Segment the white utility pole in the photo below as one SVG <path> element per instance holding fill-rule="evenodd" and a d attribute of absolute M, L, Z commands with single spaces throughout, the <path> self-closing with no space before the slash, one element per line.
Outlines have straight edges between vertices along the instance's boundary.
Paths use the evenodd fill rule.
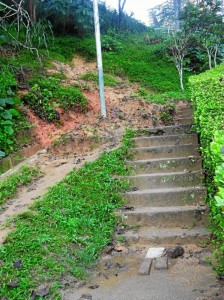
<path fill-rule="evenodd" d="M 96 48 L 97 52 L 97 63 L 98 69 L 99 83 L 100 97 L 101 111 L 101 115 L 106 118 L 105 96 L 104 98 L 104 81 L 103 72 L 102 53 L 101 45 L 100 32 L 99 16 L 98 5 L 98 0 L 93 0 L 94 19 L 95 27 Z"/>

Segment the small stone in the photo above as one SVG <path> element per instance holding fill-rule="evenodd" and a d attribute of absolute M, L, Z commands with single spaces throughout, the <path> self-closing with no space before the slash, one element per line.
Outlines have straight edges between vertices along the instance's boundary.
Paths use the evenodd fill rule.
<path fill-rule="evenodd" d="M 44 149 L 39 151 L 38 150 L 37 155 L 42 155 L 47 153 L 47 149 Z"/>
<path fill-rule="evenodd" d="M 141 275 L 149 275 L 150 273 L 151 268 L 152 264 L 152 259 L 148 258 L 144 258 L 144 259 L 139 269 L 138 274 Z"/>
<path fill-rule="evenodd" d="M 123 246 L 118 244 L 118 245 L 115 246 L 113 250 L 117 252 L 123 252 L 127 250 L 127 248 Z"/>
<path fill-rule="evenodd" d="M 119 234 L 123 234 L 125 231 L 125 227 L 123 226 L 119 227 L 116 228 L 116 233 Z"/>
<path fill-rule="evenodd" d="M 90 289 L 96 289 L 100 287 L 98 286 L 100 285 L 97 284 L 89 286 Z"/>
<path fill-rule="evenodd" d="M 157 257 L 155 260 L 155 264 L 154 268 L 157 270 L 167 270 L 168 268 L 168 259 L 165 257 Z"/>
<path fill-rule="evenodd" d="M 181 246 L 177 246 L 173 248 L 168 248 L 166 249 L 166 253 L 169 258 L 174 258 L 172 259 L 179 257 L 179 256 L 183 256 L 184 252 L 184 248 Z"/>

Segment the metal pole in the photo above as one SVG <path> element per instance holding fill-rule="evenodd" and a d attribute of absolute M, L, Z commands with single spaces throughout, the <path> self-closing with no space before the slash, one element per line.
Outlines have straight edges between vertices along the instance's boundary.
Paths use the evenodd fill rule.
<path fill-rule="evenodd" d="M 98 0 L 93 0 L 94 19 L 95 27 L 96 48 L 97 52 L 97 63 L 98 69 L 99 83 L 100 97 L 101 111 L 101 115 L 106 118 L 105 96 L 104 98 L 104 80 L 103 73 L 102 54 L 101 46 L 100 33 L 99 17 L 98 4 Z"/>

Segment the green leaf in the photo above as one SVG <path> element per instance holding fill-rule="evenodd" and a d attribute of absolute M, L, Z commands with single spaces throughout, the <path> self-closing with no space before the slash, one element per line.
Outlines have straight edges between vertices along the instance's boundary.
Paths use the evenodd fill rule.
<path fill-rule="evenodd" d="M 6 104 L 12 104 L 10 105 L 14 104 L 14 100 L 11 98 L 6 98 L 5 101 L 6 99 Z"/>
<path fill-rule="evenodd" d="M 224 207 L 224 198 L 218 197 L 220 196 L 215 196 L 215 201 L 216 199 L 217 206 L 222 207 Z"/>
<path fill-rule="evenodd" d="M 0 158 L 4 157 L 5 156 L 5 152 L 4 152 L 0 150 Z"/>
<path fill-rule="evenodd" d="M 14 116 L 19 116 L 20 115 L 18 111 L 15 109 L 9 109 L 9 110 L 13 117 Z"/>
<path fill-rule="evenodd" d="M 14 131 L 11 126 L 5 126 L 4 128 L 4 132 L 10 135 L 11 135 L 15 132 Z"/>
<path fill-rule="evenodd" d="M 10 120 L 5 120 L 0 123 L 3 125 L 11 125 L 14 123 Z"/>
<path fill-rule="evenodd" d="M 0 99 L 0 106 L 5 106 L 6 104 L 6 103 L 5 99 Z"/>
<path fill-rule="evenodd" d="M 12 119 L 12 114 L 7 110 L 6 110 L 0 114 L 1 117 L 7 120 Z"/>

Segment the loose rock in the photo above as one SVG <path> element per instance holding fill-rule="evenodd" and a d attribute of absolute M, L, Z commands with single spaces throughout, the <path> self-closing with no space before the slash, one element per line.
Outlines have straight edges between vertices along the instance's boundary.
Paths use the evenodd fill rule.
<path fill-rule="evenodd" d="M 166 249 L 166 253 L 169 258 L 173 258 L 173 259 L 178 257 L 183 256 L 184 252 L 184 248 L 181 246 L 177 246 L 173 248 L 168 248 Z"/>

